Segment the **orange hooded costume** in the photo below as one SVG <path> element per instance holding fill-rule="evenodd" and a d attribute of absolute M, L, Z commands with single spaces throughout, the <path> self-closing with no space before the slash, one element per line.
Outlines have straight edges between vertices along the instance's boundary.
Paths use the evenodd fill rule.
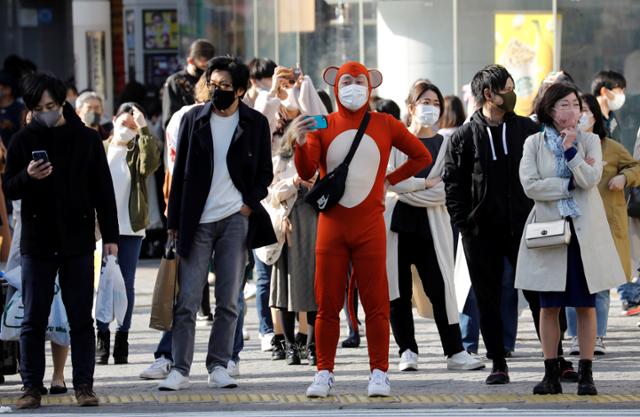
<path fill-rule="evenodd" d="M 385 113 L 373 113 L 361 142 L 350 165 L 344 194 L 337 205 L 321 213 L 319 217 L 316 250 L 315 292 L 318 308 L 316 323 L 317 365 L 318 371 L 327 370 L 333 372 L 336 349 L 340 333 L 339 313 L 343 306 L 350 263 L 352 267 L 352 278 L 356 283 L 366 315 L 366 330 L 371 370 L 377 369 L 386 372 L 388 368 L 389 334 L 389 297 L 386 273 L 386 239 L 384 218 L 384 182 L 395 184 L 412 176 L 432 162 L 431 156 L 422 143 L 399 121 Z M 295 164 L 300 178 L 311 179 L 319 169 L 322 178 L 344 160 L 364 115 L 368 110 L 368 101 L 358 110 L 350 111 L 338 100 L 338 111 L 327 116 L 328 128 L 307 133 L 306 144 L 296 147 Z M 330 66 L 323 74 L 324 80 L 334 87 L 335 96 L 339 97 L 338 82 L 343 75 L 350 74 L 355 78 L 362 74 L 367 76 L 369 93 L 381 84 L 382 76 L 378 70 L 369 70 L 359 63 L 347 62 L 339 68 Z M 385 175 L 392 145 L 409 156 L 408 161 L 389 175 Z"/>

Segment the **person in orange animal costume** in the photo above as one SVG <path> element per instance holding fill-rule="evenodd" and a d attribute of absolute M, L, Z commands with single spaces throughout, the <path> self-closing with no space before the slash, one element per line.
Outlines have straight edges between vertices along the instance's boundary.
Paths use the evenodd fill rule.
<path fill-rule="evenodd" d="M 333 386 L 333 373 L 335 354 L 340 332 L 339 313 L 342 308 L 350 264 L 352 268 L 352 278 L 356 283 L 366 315 L 366 331 L 370 361 L 369 396 L 388 396 L 391 388 L 387 377 L 389 342 L 389 297 L 386 273 L 386 253 L 384 213 L 384 191 L 387 184 L 395 184 L 412 176 L 431 163 L 431 156 L 423 144 L 401 123 L 388 114 L 372 113 L 367 127 L 349 168 L 344 195 L 336 205 L 320 213 L 317 232 L 315 289 L 318 311 L 316 320 L 317 366 L 318 371 L 307 391 L 308 397 L 326 397 Z M 339 110 L 327 116 L 327 129 L 309 131 L 315 127 L 313 119 L 298 118 L 292 125 L 297 139 L 295 163 L 299 176 L 305 180 L 311 179 L 319 168 L 321 179 L 343 162 L 368 107 L 370 92 L 382 83 L 382 74 L 376 70 L 369 70 L 359 63 L 347 62 L 339 68 L 330 66 L 323 73 L 324 81 L 333 86 Z M 408 162 L 386 176 L 386 168 L 392 145 L 409 156 Z"/>

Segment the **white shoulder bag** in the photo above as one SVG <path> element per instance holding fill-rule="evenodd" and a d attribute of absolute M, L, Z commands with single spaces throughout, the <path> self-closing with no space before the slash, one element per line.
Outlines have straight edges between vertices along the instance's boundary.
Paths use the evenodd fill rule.
<path fill-rule="evenodd" d="M 556 221 L 548 222 L 536 222 L 534 217 L 534 221 L 526 226 L 525 233 L 526 244 L 528 249 L 545 248 L 567 245 L 570 243 L 571 235 L 570 225 L 568 220 L 564 218 Z"/>

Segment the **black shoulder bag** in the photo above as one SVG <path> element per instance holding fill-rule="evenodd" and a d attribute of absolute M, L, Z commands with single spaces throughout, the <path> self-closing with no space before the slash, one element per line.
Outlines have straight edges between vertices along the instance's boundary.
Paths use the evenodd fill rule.
<path fill-rule="evenodd" d="M 331 172 L 326 175 L 322 178 L 317 180 L 313 187 L 305 197 L 305 201 L 313 206 L 319 212 L 325 211 L 337 204 L 344 194 L 349 165 L 354 156 L 366 129 L 370 118 L 370 113 L 366 112 L 361 123 L 348 153 L 343 162 Z"/>

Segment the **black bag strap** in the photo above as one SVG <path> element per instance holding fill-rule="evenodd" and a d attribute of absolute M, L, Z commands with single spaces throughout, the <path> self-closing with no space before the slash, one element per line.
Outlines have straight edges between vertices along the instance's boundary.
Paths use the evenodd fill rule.
<path fill-rule="evenodd" d="M 364 116 L 362 120 L 353 142 L 348 153 L 343 162 L 343 164 L 349 165 L 354 156 L 357 149 L 359 145 L 370 120 L 370 113 L 371 112 L 367 111 Z"/>

